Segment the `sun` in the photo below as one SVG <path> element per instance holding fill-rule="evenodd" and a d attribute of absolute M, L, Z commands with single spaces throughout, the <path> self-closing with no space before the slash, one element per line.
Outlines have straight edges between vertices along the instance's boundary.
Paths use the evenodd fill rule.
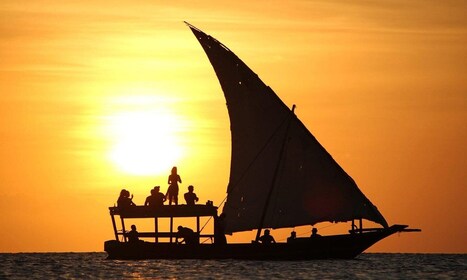
<path fill-rule="evenodd" d="M 168 170 L 173 166 L 177 164 L 183 153 L 183 149 L 177 138 L 177 134 L 180 128 L 180 122 L 176 115 L 172 113 L 169 109 L 159 108 L 155 108 L 150 110 L 128 111 L 118 113 L 110 117 L 110 125 L 113 145 L 110 151 L 109 156 L 112 162 L 121 170 L 127 173 L 137 175 L 152 175 L 159 174 Z"/>

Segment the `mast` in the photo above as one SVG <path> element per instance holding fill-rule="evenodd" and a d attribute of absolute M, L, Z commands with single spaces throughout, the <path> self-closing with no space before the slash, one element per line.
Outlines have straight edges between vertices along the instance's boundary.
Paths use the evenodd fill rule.
<path fill-rule="evenodd" d="M 286 144 L 289 130 L 292 117 L 293 116 L 296 106 L 295 103 L 292 107 L 289 121 L 287 122 L 287 126 L 285 132 L 284 139 L 281 148 L 277 164 L 275 170 L 272 183 L 268 193 L 264 208 L 262 214 L 258 228 L 255 240 L 258 241 L 263 227 L 265 218 L 266 216 L 272 193 L 276 184 L 277 178 L 278 178 L 279 168 L 281 164 Z"/>

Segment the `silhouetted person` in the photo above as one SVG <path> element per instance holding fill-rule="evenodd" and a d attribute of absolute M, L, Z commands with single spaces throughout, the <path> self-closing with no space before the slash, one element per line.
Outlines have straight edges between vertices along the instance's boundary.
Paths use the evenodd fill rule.
<path fill-rule="evenodd" d="M 167 197 L 169 201 L 169 205 L 171 205 L 173 200 L 176 206 L 177 204 L 178 206 L 178 198 L 179 188 L 178 183 L 182 182 L 180 177 L 177 173 L 177 167 L 174 166 L 171 171 L 171 173 L 168 178 L 168 183 L 169 185 L 168 190 L 166 196 Z"/>
<path fill-rule="evenodd" d="M 181 243 L 185 242 L 185 244 L 189 245 L 196 244 L 198 243 L 196 235 L 192 229 L 186 227 L 178 226 L 177 240 L 176 241 L 177 243 Z M 183 238 L 183 240 L 179 242 L 178 240 L 179 238 Z"/>
<path fill-rule="evenodd" d="M 287 243 L 291 243 L 295 241 L 296 237 L 296 232 L 294 231 L 292 231 L 291 234 L 287 239 Z"/>
<path fill-rule="evenodd" d="M 223 213 L 219 216 L 215 216 L 214 219 L 214 244 L 227 244 L 227 241 L 225 235 L 225 214 Z"/>
<path fill-rule="evenodd" d="M 163 205 L 166 200 L 165 196 L 164 194 L 160 192 L 160 186 L 155 186 L 154 189 L 151 190 L 151 195 L 147 197 L 144 205 L 146 206 L 155 207 L 159 207 Z"/>
<path fill-rule="evenodd" d="M 270 230 L 266 229 L 264 232 L 264 235 L 259 238 L 259 241 L 263 244 L 267 244 L 276 243 L 274 238 L 271 234 L 270 236 Z"/>
<path fill-rule="evenodd" d="M 128 242 L 131 243 L 138 243 L 139 241 L 138 233 L 135 225 L 131 225 L 131 232 L 130 230 L 127 234 Z"/>
<path fill-rule="evenodd" d="M 188 187 L 188 192 L 184 194 L 184 197 L 187 205 L 195 205 L 195 202 L 198 202 L 199 200 L 197 196 L 193 191 L 194 191 L 194 187 L 191 185 L 189 186 Z"/>
<path fill-rule="evenodd" d="M 155 198 L 156 200 L 155 195 L 155 190 L 153 189 L 151 189 L 150 193 L 151 195 L 147 197 L 145 201 L 144 206 L 149 206 L 154 207 L 156 205 Z"/>
<path fill-rule="evenodd" d="M 120 193 L 120 195 L 117 201 L 117 206 L 120 208 L 127 208 L 131 206 L 135 206 L 135 205 L 132 200 L 133 196 L 132 194 L 130 198 L 130 193 L 126 189 L 122 189 Z"/>
<path fill-rule="evenodd" d="M 321 235 L 317 233 L 319 231 L 315 228 L 313 228 L 312 231 L 311 237 L 320 237 Z"/>

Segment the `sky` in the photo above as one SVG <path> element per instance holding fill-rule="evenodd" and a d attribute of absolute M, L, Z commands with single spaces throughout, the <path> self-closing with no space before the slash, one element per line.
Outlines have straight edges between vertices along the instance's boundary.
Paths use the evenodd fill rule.
<path fill-rule="evenodd" d="M 287 105 L 297 104 L 296 114 L 333 157 L 353 178 L 390 224 L 407 224 L 422 231 L 391 236 L 370 248 L 370 252 L 467 253 L 467 248 L 467 169 L 467 22 L 465 1 L 244 1 L 222 3 L 218 1 L 120 1 L 4 1 L 0 5 L 0 222 L 1 227 L 0 252 L 78 252 L 103 251 L 103 241 L 114 238 L 108 208 L 114 205 L 122 188 L 130 189 L 137 204 L 142 204 L 154 184 L 165 192 L 171 167 L 177 165 L 182 179 L 181 192 L 191 183 L 203 204 L 210 199 L 218 206 L 225 197 L 230 165 L 230 140 L 229 121 L 224 97 L 214 72 L 201 47 L 183 21 L 187 21 L 221 41 L 233 51 L 274 90 Z M 229 242 L 250 242 L 255 232 L 228 236 Z M 318 225 L 321 234 L 333 234 L 334 225 Z M 272 231 L 277 240 L 285 240 L 289 232 Z M 298 235 L 311 232 L 309 227 L 296 229 Z"/>

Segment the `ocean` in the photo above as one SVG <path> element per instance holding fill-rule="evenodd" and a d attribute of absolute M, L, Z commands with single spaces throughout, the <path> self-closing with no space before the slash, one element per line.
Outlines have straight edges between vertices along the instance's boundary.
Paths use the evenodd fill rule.
<path fill-rule="evenodd" d="M 467 254 L 399 254 L 365 253 L 352 260 L 277 261 L 202 260 L 158 260 L 126 261 L 106 260 L 106 253 L 2 253 L 0 257 L 0 279 L 230 279 L 379 279 L 467 279 Z"/>

